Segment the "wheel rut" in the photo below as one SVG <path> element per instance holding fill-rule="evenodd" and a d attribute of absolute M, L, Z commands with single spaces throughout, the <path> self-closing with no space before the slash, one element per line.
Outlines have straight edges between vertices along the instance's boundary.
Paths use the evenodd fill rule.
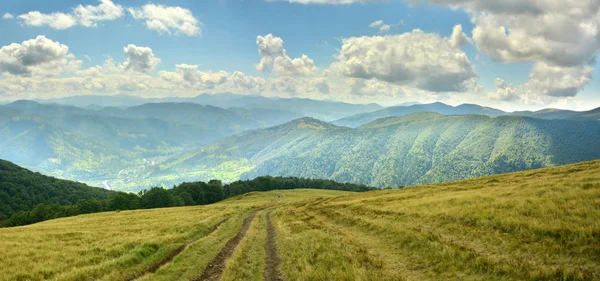
<path fill-rule="evenodd" d="M 206 267 L 203 273 L 199 276 L 191 280 L 193 281 L 198 281 L 219 280 L 221 277 L 225 268 L 226 261 L 229 259 L 239 244 L 246 234 L 258 210 L 257 210 L 244 219 L 243 223 L 241 228 L 235 236 L 229 240 L 217 255 Z"/>
<path fill-rule="evenodd" d="M 188 241 L 169 253 L 165 258 L 158 262 L 154 264 L 139 274 L 132 278 L 126 279 L 126 281 L 132 281 L 140 278 L 148 274 L 154 273 L 159 269 L 170 262 L 191 244 L 196 241 L 210 235 L 217 230 L 220 225 L 226 222 L 230 218 L 225 218 L 210 228 L 209 232 L 197 239 Z"/>
<path fill-rule="evenodd" d="M 278 253 L 276 243 L 276 231 L 271 221 L 270 212 L 266 215 L 267 237 L 265 245 L 266 256 L 265 265 L 265 270 L 264 281 L 282 281 L 283 279 L 279 271 L 279 266 L 281 263 L 281 259 Z"/>

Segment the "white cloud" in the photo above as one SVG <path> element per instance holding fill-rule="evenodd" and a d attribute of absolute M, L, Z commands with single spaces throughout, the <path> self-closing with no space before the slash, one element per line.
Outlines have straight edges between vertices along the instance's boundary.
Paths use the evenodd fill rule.
<path fill-rule="evenodd" d="M 464 45 L 471 44 L 472 44 L 472 40 L 463 32 L 462 25 L 458 25 L 454 26 L 453 31 L 449 39 L 450 45 L 455 48 L 458 48 Z"/>
<path fill-rule="evenodd" d="M 32 11 L 25 14 L 19 15 L 18 17 L 22 22 L 23 24 L 31 26 L 43 26 L 47 25 L 55 29 L 66 29 L 74 26 L 77 24 L 76 20 L 72 15 L 63 13 L 58 13 L 44 14 L 37 11 Z"/>
<path fill-rule="evenodd" d="M 147 4 L 139 8 L 129 8 L 128 10 L 135 19 L 145 20 L 145 23 L 148 28 L 157 32 L 160 34 L 183 34 L 189 36 L 196 36 L 201 33 L 200 22 L 195 18 L 190 10 L 175 6 L 174 7 L 154 4 Z"/>
<path fill-rule="evenodd" d="M 379 20 L 372 22 L 369 26 L 369 27 L 374 28 L 376 28 L 382 25 L 383 24 L 383 20 Z"/>
<path fill-rule="evenodd" d="M 491 99 L 496 100 L 507 101 L 511 101 L 518 100 L 522 95 L 518 89 L 514 88 L 512 84 L 508 85 L 504 80 L 500 78 L 496 78 L 495 82 L 496 90 L 497 91 L 488 93 L 488 95 Z"/>
<path fill-rule="evenodd" d="M 176 83 L 183 83 L 189 87 L 205 89 L 211 89 L 226 83 L 229 79 L 229 75 L 227 72 L 223 71 L 214 72 L 210 71 L 207 72 L 198 70 L 198 65 L 178 64 L 175 72 L 160 71 L 159 76 L 164 80 Z"/>
<path fill-rule="evenodd" d="M 522 85 L 523 93 L 529 97 L 534 95 L 552 97 L 574 96 L 591 80 L 591 69 L 595 62 L 595 58 L 600 48 L 600 1 L 550 0 L 531 0 L 491 1 L 484 0 L 429 0 L 428 3 L 463 9 L 469 13 L 474 24 L 473 39 L 478 49 L 495 61 L 505 63 L 515 63 L 534 62 L 530 75 L 530 81 Z"/>
<path fill-rule="evenodd" d="M 471 83 L 471 79 L 477 76 L 473 67 L 464 52 L 451 46 L 448 41 L 436 34 L 425 33 L 419 29 L 399 35 L 387 36 L 358 37 L 343 39 L 343 44 L 340 53 L 335 57 L 339 60 L 329 67 L 329 72 L 340 74 L 344 76 L 367 79 L 375 78 L 379 80 L 400 85 L 406 85 L 429 91 L 438 92 L 454 91 L 460 92 L 469 90 L 466 84 Z"/>
<path fill-rule="evenodd" d="M 535 63 L 530 73 L 530 80 L 524 85 L 530 92 L 553 97 L 570 97 L 574 96 L 584 88 L 592 79 L 593 66 L 589 65 L 582 65 L 570 67 L 564 67 L 553 65 L 543 62 Z"/>
<path fill-rule="evenodd" d="M 378 29 L 380 33 L 384 33 L 388 32 L 391 28 L 392 26 L 388 24 L 385 24 L 383 20 L 379 20 L 372 22 L 369 26 L 369 27 Z M 400 23 L 396 25 L 400 25 L 402 23 Z"/>
<path fill-rule="evenodd" d="M 86 5 L 87 6 L 80 5 L 74 8 L 71 13 L 63 13 L 59 12 L 47 14 L 42 13 L 38 11 L 32 11 L 18 16 L 22 23 L 23 24 L 31 26 L 49 26 L 55 29 L 66 29 L 78 25 L 89 27 L 96 27 L 99 21 L 113 20 L 123 16 L 123 10 L 122 6 L 115 4 L 110 0 L 100 0 L 100 4 L 98 6 Z"/>
<path fill-rule="evenodd" d="M 41 35 L 33 39 L 23 41 L 21 44 L 15 43 L 0 48 L 0 73 L 19 76 L 42 75 L 58 75 L 64 70 L 77 68 L 81 61 L 76 61 L 73 56 L 69 54 L 67 46 L 51 40 Z"/>
<path fill-rule="evenodd" d="M 4 19 L 13 19 L 14 17 L 13 15 L 9 13 L 5 13 L 2 17 Z"/>
<path fill-rule="evenodd" d="M 100 0 L 101 4 L 97 6 L 87 5 L 86 6 L 80 5 L 75 8 L 73 12 L 76 19 L 78 19 L 79 24 L 86 27 L 96 27 L 98 21 L 114 20 L 122 16 L 124 11 L 121 5 L 115 4 L 110 0 Z"/>
<path fill-rule="evenodd" d="M 390 25 L 386 24 L 382 25 L 379 29 L 379 32 L 384 33 L 389 31 L 391 27 Z"/>
<path fill-rule="evenodd" d="M 130 44 L 124 48 L 124 53 L 127 58 L 123 65 L 125 70 L 131 70 L 139 72 L 147 72 L 153 70 L 157 64 L 161 62 L 161 59 L 155 56 L 151 48 L 147 47 L 140 47 Z"/>
<path fill-rule="evenodd" d="M 278 75 L 287 76 L 296 76 L 309 75 L 316 71 L 313 60 L 304 54 L 299 58 L 290 58 L 286 53 L 286 51 L 283 47 L 283 40 L 279 37 L 274 36 L 271 34 L 264 36 L 257 36 L 258 51 L 261 58 L 260 62 L 256 65 L 256 69 L 263 72 L 272 72 Z"/>

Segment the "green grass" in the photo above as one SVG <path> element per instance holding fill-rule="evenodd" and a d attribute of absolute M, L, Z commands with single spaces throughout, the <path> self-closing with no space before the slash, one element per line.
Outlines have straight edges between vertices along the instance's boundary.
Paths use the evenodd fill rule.
<path fill-rule="evenodd" d="M 189 280 L 202 274 L 205 267 L 240 229 L 244 219 L 255 210 L 260 210 L 252 221 L 249 230 L 225 264 L 222 280 L 263 280 L 265 272 L 266 215 L 269 211 L 277 233 L 277 249 L 282 260 L 279 269 L 284 280 L 600 280 L 600 160 L 572 165 L 487 177 L 452 183 L 411 187 L 403 189 L 355 193 L 320 190 L 292 190 L 245 194 L 209 206 L 103 213 L 53 220 L 23 227 L 0 229 L 0 280 L 127 280 L 160 261 L 182 244 L 191 243 L 180 254 L 153 274 L 147 274 L 139 280 Z M 206 235 L 210 227 L 225 218 L 230 218 L 210 235 Z"/>

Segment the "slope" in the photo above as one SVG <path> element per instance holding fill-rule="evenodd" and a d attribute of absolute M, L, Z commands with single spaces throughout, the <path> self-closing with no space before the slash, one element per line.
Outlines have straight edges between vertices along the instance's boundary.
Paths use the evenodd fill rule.
<path fill-rule="evenodd" d="M 486 175 L 558 165 L 600 158 L 600 148 L 597 144 L 600 134 L 600 123 L 565 120 L 545 120 L 512 116 L 492 118 L 478 115 L 446 116 L 433 113 L 420 113 L 401 117 L 383 118 L 356 129 L 340 127 L 312 119 L 300 119 L 281 126 L 246 133 L 226 138 L 213 144 L 177 157 L 149 172 L 158 180 L 162 174 L 179 174 L 182 180 L 193 178 L 214 178 L 218 171 L 229 173 L 225 179 L 252 178 L 262 175 L 293 176 L 331 179 L 342 182 L 360 183 L 380 187 L 409 185 L 450 181 Z"/>
<path fill-rule="evenodd" d="M 283 280 L 597 280 L 600 276 L 600 262 L 597 251 L 600 223 L 600 160 L 578 164 L 502 175 L 451 183 L 363 193 L 316 190 L 273 191 L 241 195 L 216 204 L 205 206 L 102 213 L 54 220 L 24 227 L 0 229 L 0 259 L 5 266 L 0 267 L 0 280 L 197 280 L 208 272 L 220 280 L 263 280 L 279 273 Z"/>
<path fill-rule="evenodd" d="M 34 206 L 41 204 L 47 204 L 74 205 L 79 199 L 87 200 L 92 199 L 103 200 L 108 198 L 113 192 L 104 189 L 88 186 L 84 184 L 70 181 L 62 180 L 32 172 L 7 161 L 0 160 L 0 222 L 9 217 L 15 212 L 32 210 Z"/>

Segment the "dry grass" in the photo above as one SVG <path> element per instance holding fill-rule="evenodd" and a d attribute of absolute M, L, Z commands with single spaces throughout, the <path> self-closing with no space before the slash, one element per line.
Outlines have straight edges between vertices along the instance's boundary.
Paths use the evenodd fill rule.
<path fill-rule="evenodd" d="M 271 219 L 277 231 L 277 247 L 282 260 L 280 271 L 286 280 L 600 280 L 600 161 L 489 177 L 453 183 L 356 194 L 321 190 L 293 190 L 246 194 L 211 206 L 191 207 L 95 214 L 54 220 L 23 227 L 0 229 L 0 280 L 125 280 L 138 274 L 164 258 L 174 249 L 187 242 L 191 242 L 187 248 L 155 273 L 145 275 L 141 280 L 188 280 L 199 275 L 220 250 L 240 229 L 243 219 L 254 210 L 263 208 L 254 219 L 247 233 L 227 263 L 222 280 L 262 280 L 265 272 L 266 213 L 272 210 Z M 226 217 L 230 218 L 209 236 L 205 235 L 212 226 Z"/>
<path fill-rule="evenodd" d="M 378 191 L 319 201 L 312 204 L 287 206 L 276 211 L 279 229 L 285 237 L 281 247 L 284 257 L 293 257 L 284 261 L 285 271 L 289 280 L 306 280 L 346 279 L 348 274 L 363 280 L 563 280 L 600 280 L 600 161 L 483 178 L 441 185 L 422 186 L 393 191 Z M 332 250 L 330 245 L 339 245 Z"/>

